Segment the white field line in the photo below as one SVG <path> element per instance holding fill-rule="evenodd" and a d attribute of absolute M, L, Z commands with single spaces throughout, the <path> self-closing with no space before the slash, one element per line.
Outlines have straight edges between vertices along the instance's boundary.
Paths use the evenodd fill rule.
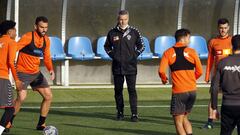
<path fill-rule="evenodd" d="M 87 86 L 49 86 L 53 89 L 82 89 L 80 88 L 84 89 L 88 89 L 101 88 L 114 88 L 114 85 L 98 85 L 100 86 L 96 85 L 89 85 Z M 173 86 L 171 85 L 162 85 L 158 84 L 160 85 L 136 85 L 136 88 L 170 88 Z M 199 88 L 203 88 L 210 87 L 210 84 L 200 84 L 196 86 Z M 124 88 L 127 88 L 125 85 Z"/>
<path fill-rule="evenodd" d="M 108 106 L 53 106 L 50 108 L 55 109 L 81 109 L 96 108 L 115 108 L 115 106 L 110 105 Z M 143 106 L 145 105 L 141 105 L 137 107 L 142 108 L 169 108 L 169 105 L 151 105 L 147 106 L 149 105 Z M 20 108 L 31 109 L 38 109 L 41 107 L 31 106 L 25 106 Z M 199 108 L 203 107 L 207 107 L 209 105 L 195 105 L 193 106 Z M 217 106 L 222 106 L 220 105 L 219 105 Z M 127 106 L 125 107 L 130 107 L 128 106 Z"/>

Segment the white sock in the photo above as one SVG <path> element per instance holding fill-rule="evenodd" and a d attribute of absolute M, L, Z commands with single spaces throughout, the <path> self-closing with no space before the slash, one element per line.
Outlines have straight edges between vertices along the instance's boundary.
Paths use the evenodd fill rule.
<path fill-rule="evenodd" d="M 4 127 L 0 125 L 0 135 L 2 135 L 3 131 L 4 131 L 5 127 Z"/>

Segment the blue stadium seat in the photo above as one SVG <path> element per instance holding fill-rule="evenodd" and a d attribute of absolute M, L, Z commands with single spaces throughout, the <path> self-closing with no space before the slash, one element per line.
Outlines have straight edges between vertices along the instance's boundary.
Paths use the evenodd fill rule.
<path fill-rule="evenodd" d="M 50 41 L 50 46 L 51 56 L 52 60 L 64 60 L 66 56 L 66 53 L 65 55 L 64 51 L 61 39 L 60 39 L 57 37 L 49 37 Z"/>
<path fill-rule="evenodd" d="M 144 45 L 145 45 L 145 49 L 138 57 L 139 60 L 145 60 L 152 59 L 153 55 L 152 51 L 151 53 L 150 43 L 149 45 L 149 40 L 145 37 L 143 37 Z"/>
<path fill-rule="evenodd" d="M 190 38 L 190 42 L 189 47 L 195 49 L 198 54 L 199 54 L 199 58 L 202 59 L 207 59 L 208 55 L 208 51 L 207 44 L 206 40 L 201 36 L 191 36 Z"/>
<path fill-rule="evenodd" d="M 154 51 L 155 55 L 161 58 L 164 52 L 169 48 L 175 45 L 176 41 L 174 37 L 170 36 L 160 36 L 155 39 Z"/>
<path fill-rule="evenodd" d="M 107 60 L 111 60 L 111 59 L 107 53 L 106 52 L 104 48 L 104 45 L 106 40 L 106 36 L 102 36 L 104 37 L 100 37 L 97 42 L 97 55 L 101 57 L 102 59 Z"/>
<path fill-rule="evenodd" d="M 85 37 L 73 37 L 69 39 L 68 46 L 68 55 L 73 58 L 71 59 L 78 60 L 90 60 L 94 59 L 95 55 L 93 51 L 91 42 L 89 38 Z"/>

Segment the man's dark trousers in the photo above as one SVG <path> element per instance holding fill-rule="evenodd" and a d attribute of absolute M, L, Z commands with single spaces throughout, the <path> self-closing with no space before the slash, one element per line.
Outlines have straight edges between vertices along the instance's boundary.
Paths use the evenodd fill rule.
<path fill-rule="evenodd" d="M 115 89 L 114 87 L 115 93 L 116 109 L 117 107 L 118 112 L 124 112 L 124 107 L 123 92 L 124 76 L 126 79 L 128 89 L 129 97 L 130 106 L 132 114 L 137 114 L 137 100 L 136 85 L 136 74 L 132 74 L 134 75 L 113 75 L 114 77 L 114 83 Z"/>

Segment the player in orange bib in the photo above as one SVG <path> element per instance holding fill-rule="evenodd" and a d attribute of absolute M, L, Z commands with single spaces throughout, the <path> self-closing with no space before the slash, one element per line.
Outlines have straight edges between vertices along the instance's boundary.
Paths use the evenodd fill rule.
<path fill-rule="evenodd" d="M 52 99 L 52 93 L 50 88 L 46 79 L 43 75 L 40 70 L 40 57 L 43 57 L 43 61 L 49 72 L 51 76 L 51 80 L 54 80 L 55 76 L 52 63 L 50 52 L 50 40 L 46 34 L 48 29 L 48 20 L 45 16 L 40 16 L 36 18 L 35 25 L 35 30 L 31 32 L 25 33 L 17 43 L 19 52 L 17 63 L 16 65 L 17 69 L 17 73 L 19 78 L 23 83 L 23 87 L 21 91 L 18 91 L 14 106 L 15 110 L 14 115 L 9 123 L 10 126 L 13 122 L 13 119 L 20 110 L 20 108 L 27 96 L 27 87 L 30 85 L 32 89 L 40 94 L 43 98 L 40 109 L 40 115 L 38 123 L 36 127 L 37 130 L 43 130 L 46 126 L 45 121 L 47 117 L 50 107 Z"/>
<path fill-rule="evenodd" d="M 13 97 L 13 89 L 11 84 L 9 80 L 9 69 L 11 69 L 12 74 L 14 78 L 17 89 L 17 90 L 21 90 L 22 84 L 22 83 L 18 78 L 14 64 L 17 48 L 17 43 L 15 42 L 16 32 L 15 26 L 16 24 L 15 22 L 6 20 L 8 21 L 3 21 L 0 25 L 0 75 L 0 108 L 6 109 L 5 110 L 5 112 L 4 112 L 0 122 L 0 135 L 1 135 L 7 126 L 7 124 L 14 112 Z"/>
<path fill-rule="evenodd" d="M 214 70 L 212 76 L 214 76 L 216 72 L 216 68 L 219 61 L 224 58 L 231 54 L 232 47 L 231 40 L 232 37 L 229 34 L 229 28 L 230 30 L 229 22 L 226 18 L 222 18 L 218 20 L 218 29 L 219 35 L 216 37 L 210 40 L 208 46 L 209 53 L 208 55 L 206 71 L 205 78 L 205 80 L 208 84 L 210 81 L 210 76 L 213 65 L 214 65 Z M 212 129 L 213 127 L 213 119 L 216 119 L 213 114 L 213 110 L 211 106 L 211 102 L 209 102 L 208 109 L 208 119 L 207 123 L 203 126 L 203 129 Z"/>
<path fill-rule="evenodd" d="M 196 81 L 202 74 L 202 66 L 198 55 L 194 49 L 188 47 L 190 40 L 190 31 L 186 29 L 181 29 L 176 31 L 175 36 L 177 43 L 171 48 L 165 51 L 161 60 L 159 68 L 159 75 L 161 79 L 163 84 L 166 84 L 168 79 L 165 73 L 168 66 L 170 67 L 172 80 L 172 96 L 171 103 L 170 112 L 173 117 L 176 129 L 178 135 L 192 135 L 192 127 L 190 121 L 188 120 L 188 116 L 194 104 L 196 97 Z"/>

